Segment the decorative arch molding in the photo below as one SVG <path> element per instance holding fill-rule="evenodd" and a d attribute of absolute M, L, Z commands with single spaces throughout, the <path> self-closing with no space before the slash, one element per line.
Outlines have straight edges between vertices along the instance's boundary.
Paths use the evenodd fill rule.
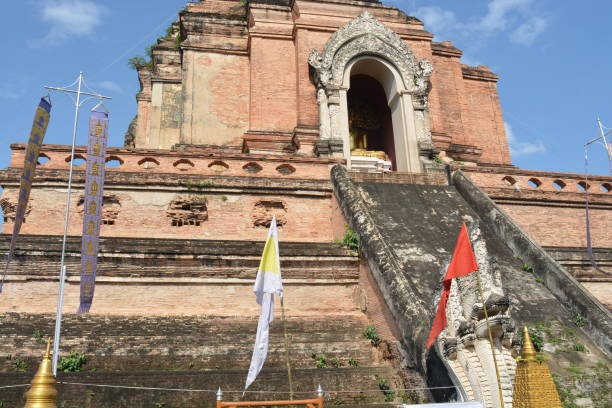
<path fill-rule="evenodd" d="M 403 77 L 405 89 L 410 93 L 424 94 L 428 92 L 428 80 L 434 70 L 431 64 L 426 58 L 419 62 L 410 49 L 398 35 L 383 24 L 367 11 L 343 26 L 330 37 L 322 53 L 312 49 L 307 62 L 316 70 L 315 80 L 326 88 L 341 87 L 346 64 L 352 59 L 361 55 L 376 55 L 393 63 Z"/>
<path fill-rule="evenodd" d="M 343 26 L 330 37 L 322 52 L 313 49 L 308 58 L 312 79 L 316 86 L 320 121 L 320 139 L 317 143 L 318 154 L 346 158 L 350 168 L 350 153 L 349 149 L 347 93 L 349 88 L 351 71 L 360 61 L 369 60 L 384 67 L 388 80 L 377 79 L 383 85 L 394 119 L 393 125 L 395 136 L 405 148 L 405 153 L 397 170 L 402 171 L 422 171 L 427 168 L 435 151 L 432 142 L 428 116 L 428 106 L 429 78 L 434 70 L 431 63 L 425 59 L 419 61 L 411 50 L 399 36 L 366 11 Z"/>

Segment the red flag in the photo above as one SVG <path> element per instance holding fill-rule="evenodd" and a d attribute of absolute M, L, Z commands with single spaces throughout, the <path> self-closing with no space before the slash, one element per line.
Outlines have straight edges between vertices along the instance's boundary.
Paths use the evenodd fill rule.
<path fill-rule="evenodd" d="M 457 240 L 452 258 L 443 281 L 443 289 L 441 297 L 427 343 L 426 350 L 432 345 L 437 337 L 447 326 L 446 311 L 446 305 L 450 292 L 452 279 L 465 275 L 478 270 L 476 259 L 473 251 L 471 245 L 465 224 L 463 224 Z"/>

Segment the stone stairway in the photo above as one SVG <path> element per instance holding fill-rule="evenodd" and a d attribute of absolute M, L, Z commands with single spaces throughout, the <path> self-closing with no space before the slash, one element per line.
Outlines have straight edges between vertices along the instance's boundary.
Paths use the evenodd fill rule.
<path fill-rule="evenodd" d="M 545 327 L 546 339 L 543 348 L 553 372 L 561 383 L 569 383 L 577 378 L 571 368 L 579 366 L 579 371 L 592 373 L 589 381 L 600 396 L 610 392 L 608 375 L 596 374 L 597 367 L 609 367 L 610 331 L 612 320 L 609 311 L 594 298 L 542 249 L 538 247 L 485 195 L 459 172 L 453 174 L 453 185 L 404 184 L 353 180 L 343 167 L 335 166 L 332 170 L 332 181 L 335 193 L 343 212 L 352 228 L 359 236 L 362 254 L 385 297 L 401 333 L 408 364 L 413 367 L 420 367 L 430 386 L 446 386 L 451 382 L 440 358 L 431 353 L 425 353 L 425 346 L 441 288 L 441 270 L 450 258 L 462 223 L 478 223 L 488 252 L 488 264 L 499 278 L 491 276 L 482 285 L 499 285 L 496 289 L 506 296 L 510 305 L 509 314 L 516 326 Z M 444 390 L 431 392 L 437 402 L 447 401 L 452 396 Z M 457 357 L 449 339 L 447 362 Z M 569 386 L 566 393 L 578 395 L 583 392 L 580 387 Z M 506 381 L 505 395 L 509 397 L 512 387 L 511 381 Z M 465 299 L 477 299 L 476 290 L 465 294 Z M 512 364 L 508 364 L 506 372 L 511 375 Z M 514 340 L 507 349 L 517 346 Z M 458 307 L 456 316 L 463 312 Z"/>

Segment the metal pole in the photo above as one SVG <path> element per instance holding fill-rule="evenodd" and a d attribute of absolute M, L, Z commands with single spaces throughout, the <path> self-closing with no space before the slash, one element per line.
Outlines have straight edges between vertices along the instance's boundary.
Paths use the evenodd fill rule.
<path fill-rule="evenodd" d="M 496 376 L 499 395 L 500 401 L 500 408 L 505 408 L 502 389 L 500 376 L 498 367 L 493 339 L 489 322 L 488 314 L 484 298 L 483 290 L 481 284 L 480 276 L 480 272 L 478 269 L 476 272 L 477 279 L 477 283 L 485 317 L 489 340 L 491 348 Z"/>
<path fill-rule="evenodd" d="M 65 253 L 68 229 L 71 201 L 71 194 L 74 158 L 77 130 L 80 104 L 81 88 L 83 81 L 83 72 L 81 71 L 79 75 L 78 84 L 78 88 L 76 93 L 75 108 L 71 151 L 67 195 L 67 202 L 65 212 L 63 239 L 60 266 L 60 274 L 65 277 Z M 64 278 L 62 277 L 60 280 L 58 303 L 53 352 L 53 371 L 54 377 L 57 373 L 57 366 L 59 351 L 59 340 L 61 329 L 61 315 L 64 285 Z"/>
<path fill-rule="evenodd" d="M 280 298 L 282 317 L 284 333 L 285 346 L 286 362 L 288 372 L 289 394 L 289 399 L 293 401 L 293 389 L 292 376 L 290 360 L 289 355 L 289 345 L 287 329 L 286 324 L 284 304 L 282 295 Z"/>
<path fill-rule="evenodd" d="M 598 118 L 597 120 L 599 129 L 600 129 L 601 138 L 603 139 L 603 143 L 607 153 L 610 165 L 610 170 L 612 174 L 612 146 L 608 145 L 606 137 L 606 133 L 604 130 L 601 120 Z"/>
<path fill-rule="evenodd" d="M 67 267 L 63 266 L 61 271 L 60 278 L 60 282 L 58 298 L 56 318 L 54 338 L 53 351 L 53 368 L 52 366 L 53 375 L 56 376 L 57 372 L 57 358 L 59 350 L 59 344 L 61 328 L 61 321 L 63 300 L 64 288 L 65 281 L 66 275 L 66 268 Z"/>

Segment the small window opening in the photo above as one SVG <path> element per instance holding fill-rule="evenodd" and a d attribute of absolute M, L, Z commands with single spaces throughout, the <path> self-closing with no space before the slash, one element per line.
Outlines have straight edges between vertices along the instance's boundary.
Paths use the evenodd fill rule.
<path fill-rule="evenodd" d="M 542 184 L 540 180 L 536 178 L 532 178 L 528 180 L 528 185 L 533 188 L 540 188 L 538 187 Z"/>
<path fill-rule="evenodd" d="M 556 189 L 560 191 L 566 187 L 566 183 L 561 180 L 554 180 L 552 184 Z"/>

